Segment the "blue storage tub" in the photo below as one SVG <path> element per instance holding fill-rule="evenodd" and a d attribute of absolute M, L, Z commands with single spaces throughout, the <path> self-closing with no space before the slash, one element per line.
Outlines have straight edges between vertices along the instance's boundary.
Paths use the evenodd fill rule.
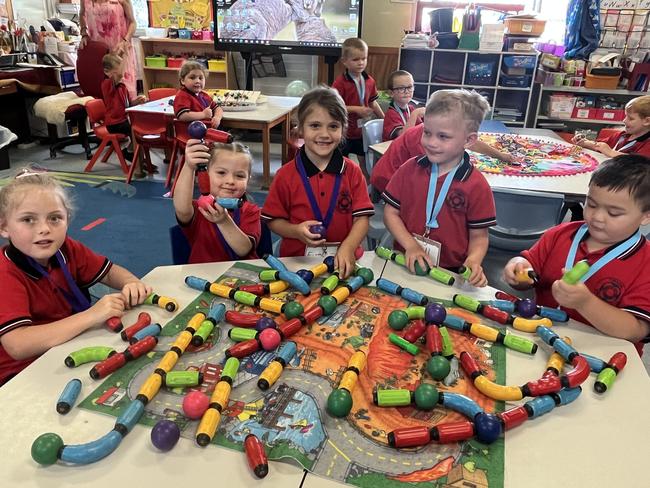
<path fill-rule="evenodd" d="M 517 68 L 534 69 L 536 66 L 536 56 L 516 55 L 504 55 L 503 59 L 504 65 L 510 68 Z"/>
<path fill-rule="evenodd" d="M 502 72 L 500 77 L 499 84 L 500 86 L 509 87 L 520 87 L 522 88 L 531 86 L 532 75 L 508 75 Z"/>

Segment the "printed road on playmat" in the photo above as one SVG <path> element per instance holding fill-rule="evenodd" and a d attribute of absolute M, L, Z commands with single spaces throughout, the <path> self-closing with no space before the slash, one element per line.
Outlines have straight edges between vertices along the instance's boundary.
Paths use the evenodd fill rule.
<path fill-rule="evenodd" d="M 386 319 L 392 310 L 405 307 L 407 303 L 374 287 L 364 287 L 351 296 L 330 316 L 305 327 L 290 339 L 297 343 L 298 354 L 274 386 L 264 393 L 256 387 L 257 377 L 276 354 L 262 350 L 243 360 L 214 442 L 219 445 L 242 451 L 245 435 L 254 432 L 265 444 L 269 459 L 296 462 L 316 474 L 362 487 L 402 488 L 415 482 L 424 487 L 445 487 L 458 482 L 491 487 L 503 487 L 504 437 L 487 446 L 475 440 L 445 445 L 433 444 L 417 449 L 395 449 L 388 446 L 387 434 L 397 428 L 463 420 L 460 414 L 438 407 L 431 411 L 420 411 L 410 407 L 380 408 L 372 404 L 372 392 L 375 387 L 415 389 L 421 382 L 435 383 L 425 370 L 429 355 L 424 350 L 414 357 L 388 342 L 389 327 Z M 82 407 L 117 417 L 135 396 L 173 340 L 196 312 L 207 312 L 213 300 L 222 301 L 231 310 L 235 302 L 202 293 L 164 328 L 155 351 L 130 363 L 111 375 L 81 403 Z M 227 335 L 229 325 L 223 321 L 201 348 L 189 347 L 176 366 L 176 370 L 198 369 L 205 374 L 199 389 L 210 395 L 218 380 L 225 360 L 224 351 L 233 344 Z M 335 419 L 324 411 L 328 395 L 338 384 L 351 356 L 357 349 L 367 353 L 367 364 L 353 393 L 354 408 L 345 419 Z M 162 418 L 175 420 L 185 437 L 194 439 L 198 421 L 187 420 L 182 413 L 182 397 L 189 390 L 163 388 L 148 405 L 140 423 L 151 427 Z M 450 330 L 457 356 L 463 349 L 475 356 L 490 379 L 503 384 L 505 377 L 505 355 L 503 347 Z M 501 412 L 505 406 L 482 395 L 461 373 L 458 363 L 454 358 L 450 375 L 436 385 L 439 391 L 460 393 L 469 396 L 488 412 Z M 233 286 L 255 282 L 261 268 L 238 262 L 217 281 Z M 299 299 L 307 309 L 319 299 L 319 293 Z M 469 321 L 480 320 L 466 311 L 447 308 Z M 286 292 L 273 297 L 284 302 L 298 297 Z M 313 280 L 312 289 L 319 290 L 321 280 Z M 251 309 L 237 304 L 236 310 Z"/>
<path fill-rule="evenodd" d="M 523 135 L 492 133 L 480 133 L 480 140 L 501 151 L 510 154 L 516 158 L 516 163 L 509 163 L 481 154 L 470 151 L 470 158 L 474 165 L 482 172 L 519 176 L 565 176 L 594 171 L 598 164 L 598 161 L 579 147 L 556 139 L 545 137 L 534 137 Z"/>

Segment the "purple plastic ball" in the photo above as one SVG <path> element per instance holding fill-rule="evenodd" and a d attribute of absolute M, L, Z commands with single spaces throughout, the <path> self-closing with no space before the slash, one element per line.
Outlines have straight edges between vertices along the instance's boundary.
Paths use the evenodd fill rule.
<path fill-rule="evenodd" d="M 256 331 L 262 331 L 266 329 L 271 328 L 276 329 L 277 325 L 273 319 L 269 317 L 264 316 L 257 320 L 255 327 Z"/>
<path fill-rule="evenodd" d="M 262 347 L 266 351 L 271 351 L 276 349 L 279 345 L 281 341 L 281 337 L 279 333 L 276 329 L 270 328 L 262 330 L 259 334 L 258 339 Z"/>
<path fill-rule="evenodd" d="M 446 312 L 445 308 L 441 305 L 437 303 L 430 303 L 426 305 L 425 312 L 425 322 L 428 323 L 442 324 L 446 317 Z"/>
<path fill-rule="evenodd" d="M 188 125 L 187 130 L 189 136 L 194 139 L 203 139 L 207 132 L 207 127 L 203 122 L 199 121 L 193 121 Z"/>
<path fill-rule="evenodd" d="M 328 273 L 332 273 L 334 270 L 334 256 L 327 256 L 323 261 L 325 265 L 326 265 L 328 269 Z"/>
<path fill-rule="evenodd" d="M 482 443 L 486 444 L 490 444 L 496 441 L 499 437 L 501 433 L 501 423 L 499 419 L 496 415 L 482 412 L 475 416 L 474 420 L 474 424 L 477 440 Z"/>
<path fill-rule="evenodd" d="M 534 300 L 528 299 L 522 299 L 517 302 L 517 311 L 522 317 L 529 318 L 536 314 L 536 304 Z"/>
<path fill-rule="evenodd" d="M 301 269 L 296 272 L 296 273 L 299 277 L 303 279 L 307 284 L 310 284 L 314 277 L 313 272 L 310 271 L 305 269 Z"/>
<path fill-rule="evenodd" d="M 320 224 L 315 224 L 317 225 L 312 225 L 309 227 L 309 231 L 313 234 L 318 234 L 321 238 L 325 238 L 327 230 L 326 227 Z"/>
<path fill-rule="evenodd" d="M 175 446 L 179 439 L 180 435 L 180 429 L 177 424 L 169 420 L 161 420 L 156 423 L 151 432 L 151 440 L 153 445 L 161 451 L 169 451 Z"/>

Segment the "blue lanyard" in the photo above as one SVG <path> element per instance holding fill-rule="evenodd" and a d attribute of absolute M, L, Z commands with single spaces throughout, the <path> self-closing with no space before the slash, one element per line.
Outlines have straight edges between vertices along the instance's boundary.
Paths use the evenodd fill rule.
<path fill-rule="evenodd" d="M 393 104 L 393 107 L 397 112 L 399 114 L 402 121 L 405 126 L 408 122 L 408 118 L 410 118 L 410 107 L 407 103 L 405 110 L 407 117 L 404 116 L 404 112 L 402 110 L 397 104 Z"/>
<path fill-rule="evenodd" d="M 202 95 L 203 95 L 203 92 L 200 92 L 195 95 L 199 101 L 200 104 L 204 109 L 209 107 L 210 105 L 210 101 L 206 101 Z"/>
<path fill-rule="evenodd" d="M 342 174 L 338 173 L 335 178 L 335 181 L 327 212 L 324 218 L 312 189 L 308 178 L 299 152 L 296 157 L 296 166 L 301 178 L 302 183 L 307 195 L 313 213 L 316 220 L 320 221 L 325 228 L 327 229 L 333 217 L 333 213 L 337 202 L 341 184 Z"/>
<path fill-rule="evenodd" d="M 61 292 L 72 309 L 73 313 L 78 313 L 87 310 L 90 306 L 90 302 L 83 294 L 74 279 L 73 279 L 63 258 L 60 250 L 58 250 L 55 255 L 58 263 L 63 273 L 69 288 L 72 293 L 57 285 L 51 277 L 47 270 L 32 258 L 27 255 L 27 260 L 31 266 L 35 269 L 56 288 Z"/>
<path fill-rule="evenodd" d="M 356 77 L 352 76 L 352 78 L 355 84 L 359 99 L 361 105 L 364 106 L 366 105 L 365 98 L 365 80 L 363 76 L 364 75 L 360 75 L 360 82 L 358 82 Z"/>
<path fill-rule="evenodd" d="M 450 170 L 445 179 L 437 197 L 436 196 L 436 188 L 438 176 L 438 165 L 434 163 L 430 165 L 431 167 L 431 172 L 427 197 L 427 229 L 435 229 L 439 227 L 437 217 L 440 212 L 445 200 L 454 177 L 460 165 L 460 163 L 451 170 Z"/>
<path fill-rule="evenodd" d="M 618 258 L 637 244 L 641 237 L 640 231 L 637 231 L 635 234 L 608 252 L 591 265 L 589 271 L 579 281 L 584 282 L 613 260 Z M 578 247 L 588 229 L 586 222 L 578 230 L 573 240 L 566 259 L 565 266 L 565 270 L 569 270 L 574 266 Z"/>
<path fill-rule="evenodd" d="M 623 152 L 627 149 L 631 148 L 637 141 L 637 139 L 634 139 L 630 141 L 622 147 L 619 150 L 618 146 L 625 138 L 625 133 L 623 133 L 619 138 L 614 148 L 615 151 Z"/>
<path fill-rule="evenodd" d="M 214 227 L 217 236 L 222 246 L 227 253 L 232 261 L 240 260 L 240 256 L 238 256 L 227 242 L 224 237 L 222 233 L 215 222 Z M 240 209 L 238 208 L 233 211 L 233 220 L 238 227 L 240 223 Z"/>

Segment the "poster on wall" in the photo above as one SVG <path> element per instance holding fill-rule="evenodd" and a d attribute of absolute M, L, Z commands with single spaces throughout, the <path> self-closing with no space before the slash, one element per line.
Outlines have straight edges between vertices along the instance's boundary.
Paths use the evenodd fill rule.
<path fill-rule="evenodd" d="M 209 29 L 212 19 L 212 9 L 210 0 L 192 0 L 180 2 L 176 0 L 149 0 L 150 27 L 167 27 L 184 28 L 195 30 Z"/>

